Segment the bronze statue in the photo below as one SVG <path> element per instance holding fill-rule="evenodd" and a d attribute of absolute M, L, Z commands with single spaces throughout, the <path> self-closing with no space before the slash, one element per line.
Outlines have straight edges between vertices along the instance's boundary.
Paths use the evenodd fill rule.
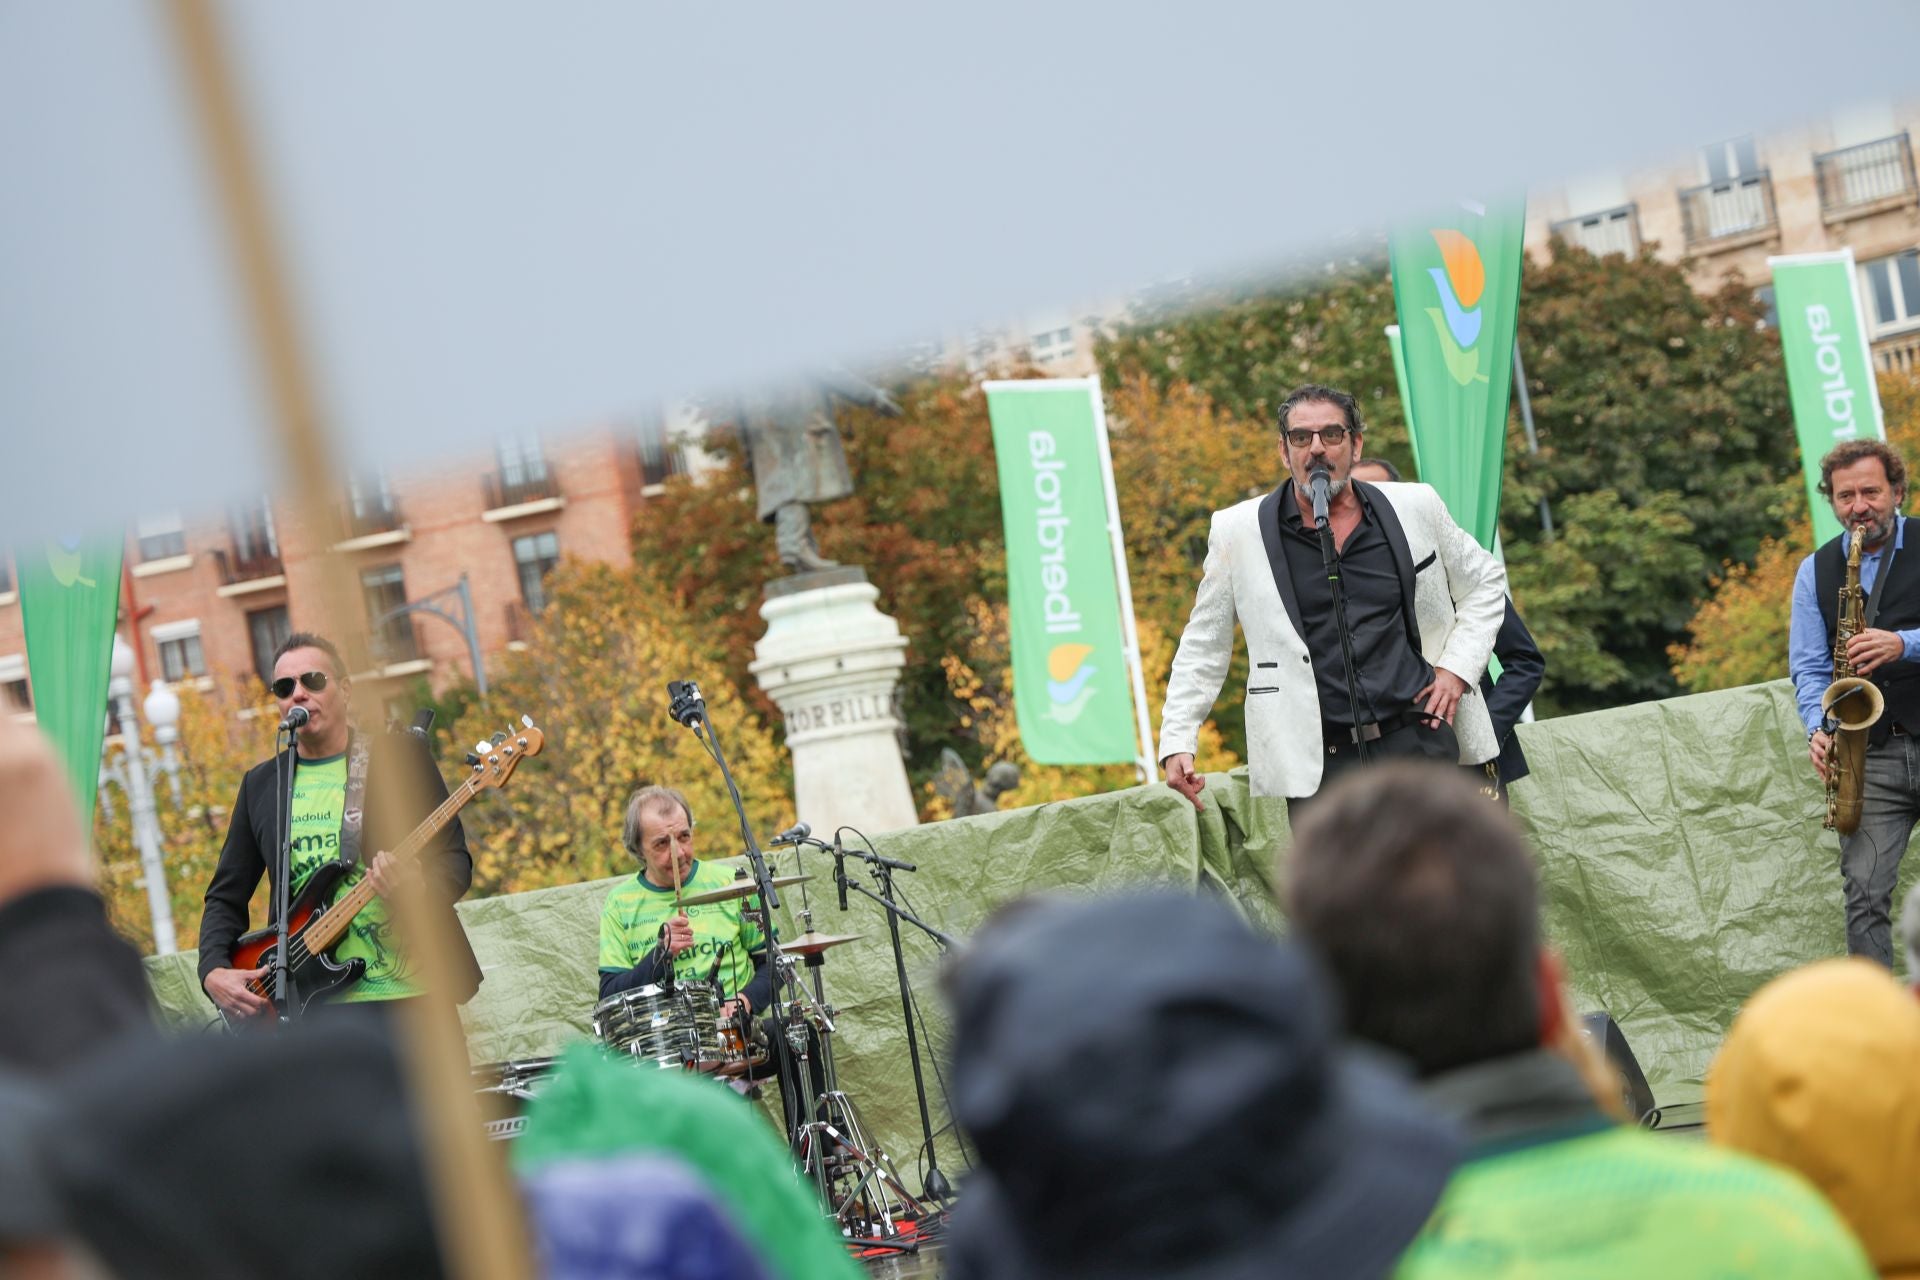
<path fill-rule="evenodd" d="M 810 505 L 847 497 L 855 489 L 831 406 L 834 396 L 873 409 L 889 417 L 900 417 L 900 407 L 882 390 L 848 374 L 838 373 L 816 378 L 802 387 L 750 398 L 739 406 L 739 426 L 746 440 L 756 488 L 758 519 L 774 524 L 780 560 L 793 571 L 829 569 L 838 563 L 821 555 L 811 529 Z"/>
<path fill-rule="evenodd" d="M 940 769 L 933 783 L 936 793 L 948 799 L 955 818 L 997 811 L 1000 796 L 1018 786 L 1021 779 L 1019 768 L 1008 761 L 997 762 L 986 770 L 982 785 L 976 787 L 970 773 L 959 755 L 950 748 L 943 748 L 940 757 Z"/>

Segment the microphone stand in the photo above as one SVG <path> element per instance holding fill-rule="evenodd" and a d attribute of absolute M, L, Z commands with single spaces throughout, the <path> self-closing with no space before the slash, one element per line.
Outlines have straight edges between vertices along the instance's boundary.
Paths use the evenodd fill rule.
<path fill-rule="evenodd" d="M 668 684 L 671 718 L 691 729 L 718 765 L 736 812 L 741 837 L 764 912 L 763 924 L 768 953 L 767 962 L 772 970 L 770 1011 L 781 1033 L 774 1047 L 787 1071 L 788 1080 L 800 1081 L 795 1091 L 806 1087 L 793 1065 L 793 1051 L 786 1038 L 788 1025 L 783 977 L 792 974 L 791 966 L 779 947 L 774 913 L 780 904 L 768 863 L 754 835 L 743 800 L 707 714 L 706 706 L 695 683 L 674 681 Z M 796 1138 L 800 1117 L 789 1115 L 790 1141 Z"/>
<path fill-rule="evenodd" d="M 291 804 L 297 766 L 297 730 L 283 729 L 287 746 L 282 750 L 276 736 L 276 899 L 275 925 L 278 941 L 273 953 L 274 1000 L 281 1022 L 291 1022 L 297 1015 L 289 959 L 289 919 L 291 892 Z"/>
<path fill-rule="evenodd" d="M 938 1166 L 934 1138 L 919 1051 L 908 976 L 906 969 L 899 923 L 902 918 L 925 932 L 947 953 L 958 947 L 956 939 L 912 915 L 893 901 L 892 873 L 895 868 L 912 871 L 913 865 L 885 857 L 875 852 L 850 851 L 869 862 L 881 891 L 877 894 L 847 877 L 845 866 L 846 853 L 837 836 L 833 846 L 836 884 L 843 898 L 850 888 L 885 907 L 906 1029 L 906 1034 L 927 1163 L 927 1172 L 923 1180 L 923 1193 L 945 1204 L 952 1199 L 952 1187 Z"/>
<path fill-rule="evenodd" d="M 1361 727 L 1361 703 L 1354 656 L 1337 556 L 1325 496 L 1320 493 L 1313 493 L 1313 519 L 1318 535 L 1324 568 L 1331 590 L 1337 631 L 1341 647 L 1345 679 L 1354 723 L 1352 729 L 1357 758 L 1362 765 L 1369 762 L 1371 753 Z M 1324 471 L 1314 478 L 1324 479 Z"/>

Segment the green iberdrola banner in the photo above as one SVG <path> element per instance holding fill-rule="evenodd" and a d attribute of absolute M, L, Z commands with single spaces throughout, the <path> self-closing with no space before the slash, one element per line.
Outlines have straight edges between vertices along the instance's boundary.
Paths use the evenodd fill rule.
<path fill-rule="evenodd" d="M 1405 370 L 1407 418 L 1422 481 L 1435 487 L 1456 521 L 1489 549 L 1496 534 L 1523 248 L 1524 204 L 1482 206 L 1463 203 L 1443 216 L 1426 220 L 1390 236 L 1390 257 Z"/>
<path fill-rule="evenodd" d="M 120 539 L 57 538 L 16 547 L 15 556 L 30 679 L 37 723 L 65 759 L 87 829 L 91 829 L 104 735 L 111 652 L 118 611 L 122 549 Z"/>
<path fill-rule="evenodd" d="M 1011 652 L 1017 722 L 1027 754 L 1039 764 L 1131 763 L 1139 757 L 1108 509 L 1096 383 L 1091 380 L 1036 380 L 985 385 L 997 461 L 1008 564 Z"/>
<path fill-rule="evenodd" d="M 1837 443 L 1853 439 L 1886 437 L 1857 289 L 1851 248 L 1842 251 L 1770 257 L 1780 335 L 1812 517 L 1814 546 L 1822 545 L 1842 532 L 1828 502 L 1817 493 L 1820 461 Z"/>

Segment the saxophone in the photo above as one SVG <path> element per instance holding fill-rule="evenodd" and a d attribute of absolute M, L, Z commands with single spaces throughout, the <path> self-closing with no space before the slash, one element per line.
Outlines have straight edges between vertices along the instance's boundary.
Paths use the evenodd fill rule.
<path fill-rule="evenodd" d="M 1860 583 L 1860 565 L 1866 524 L 1858 524 L 1853 529 L 1844 582 L 1840 590 L 1833 656 L 1833 679 L 1822 696 L 1823 725 L 1831 734 L 1826 756 L 1827 815 L 1823 826 L 1845 836 L 1856 831 L 1861 815 L 1868 730 L 1884 713 L 1884 694 L 1872 682 L 1857 675 L 1848 654 L 1848 642 L 1865 627 L 1865 599 Z"/>

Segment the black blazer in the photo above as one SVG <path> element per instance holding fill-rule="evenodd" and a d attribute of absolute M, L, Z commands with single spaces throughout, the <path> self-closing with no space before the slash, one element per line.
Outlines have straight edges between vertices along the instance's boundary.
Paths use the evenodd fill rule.
<path fill-rule="evenodd" d="M 231 967 L 231 945 L 248 929 L 248 904 L 276 849 L 275 762 L 271 758 L 253 767 L 242 780 L 219 861 L 206 891 L 199 938 L 199 974 L 202 985 L 213 968 Z M 367 779 L 368 794 L 397 782 L 413 795 L 405 828 L 385 830 L 378 823 L 379 806 L 366 805 L 361 855 L 369 861 L 376 851 L 395 848 L 416 825 L 449 797 L 448 789 L 425 744 L 412 735 L 378 734 L 370 739 Z M 456 1004 L 470 1000 L 481 980 L 481 971 L 452 906 L 470 887 L 473 863 L 457 816 L 422 850 L 421 864 L 430 886 L 438 884 L 443 892 L 432 896 L 451 921 L 457 942 L 452 997 Z M 277 915 L 279 885 L 273 885 L 267 922 Z"/>
<path fill-rule="evenodd" d="M 1492 648 L 1503 669 L 1497 683 L 1486 673 L 1479 683 L 1500 747 L 1497 768 L 1502 787 L 1528 775 L 1529 768 L 1514 729 L 1540 684 L 1545 670 L 1544 658 L 1508 596 L 1503 621 Z"/>

